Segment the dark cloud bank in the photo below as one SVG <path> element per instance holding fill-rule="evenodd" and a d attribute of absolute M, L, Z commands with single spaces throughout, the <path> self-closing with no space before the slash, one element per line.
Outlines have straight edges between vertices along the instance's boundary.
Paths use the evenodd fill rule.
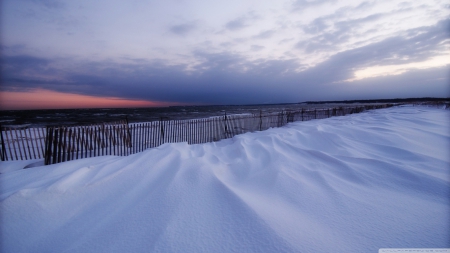
<path fill-rule="evenodd" d="M 449 78 L 449 66 L 419 70 L 411 70 L 400 75 L 370 78 L 352 82 L 344 81 L 352 78 L 355 69 L 378 65 L 403 64 L 427 59 L 433 56 L 439 55 L 443 42 L 448 41 L 449 19 L 432 26 L 409 30 L 406 36 L 393 37 L 373 44 L 339 53 L 312 68 L 300 72 L 296 72 L 301 63 L 293 60 L 249 61 L 242 57 L 231 53 L 212 53 L 200 51 L 193 52 L 193 57 L 203 62 L 190 71 L 186 71 L 186 65 L 170 66 L 163 62 L 137 59 L 131 63 L 97 62 L 77 62 L 70 59 L 47 59 L 24 55 L 7 55 L 8 48 L 3 48 L 5 55 L 2 62 L 2 81 L 1 90 L 18 91 L 41 88 L 57 91 L 106 97 L 112 96 L 130 99 L 149 100 L 198 104 L 242 104 L 299 102 L 309 100 L 376 99 L 383 98 L 426 97 L 450 97 Z M 175 27 L 172 32 L 182 34 L 193 27 Z"/>

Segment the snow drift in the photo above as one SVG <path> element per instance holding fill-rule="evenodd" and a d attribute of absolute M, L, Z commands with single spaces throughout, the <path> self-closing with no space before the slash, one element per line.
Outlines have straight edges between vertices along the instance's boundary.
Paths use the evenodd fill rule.
<path fill-rule="evenodd" d="M 421 107 L 397 107 L 341 117 L 293 123 L 282 128 L 246 134 L 218 142 L 194 145 L 184 143 L 168 144 L 126 157 L 98 157 L 22 170 L 24 162 L 0 162 L 1 252 L 377 252 L 379 248 L 450 248 L 450 131 L 450 112 L 446 110 Z"/>

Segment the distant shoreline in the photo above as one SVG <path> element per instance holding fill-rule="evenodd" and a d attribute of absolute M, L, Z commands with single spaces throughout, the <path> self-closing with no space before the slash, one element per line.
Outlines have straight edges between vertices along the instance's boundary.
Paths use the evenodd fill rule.
<path fill-rule="evenodd" d="M 53 112 L 51 111 L 74 110 L 110 110 L 133 109 L 162 109 L 167 108 L 171 109 L 176 108 L 192 108 L 199 107 L 197 108 L 212 107 L 224 107 L 257 106 L 281 106 L 285 105 L 320 104 L 334 104 L 371 103 L 402 103 L 425 102 L 450 102 L 450 97 L 445 98 L 427 97 L 423 97 L 421 98 L 406 98 L 384 99 L 370 99 L 348 100 L 340 100 L 318 101 L 308 101 L 288 103 L 278 103 L 256 104 L 221 104 L 199 105 L 178 105 L 174 106 L 154 107 L 129 107 L 107 108 L 63 108 L 41 109 L 19 109 L 9 110 L 11 109 L 4 110 L 0 108 L 0 113 L 4 112 L 23 111 L 46 111 Z"/>
<path fill-rule="evenodd" d="M 319 104 L 340 103 L 344 104 L 351 103 L 401 103 L 422 102 L 450 102 L 450 98 L 440 98 L 428 97 L 425 97 L 421 98 L 406 98 L 384 99 L 379 99 L 357 100 L 350 100 L 328 101 L 310 101 L 300 102 L 301 105 L 301 103 L 308 104 Z"/>
<path fill-rule="evenodd" d="M 299 103 L 269 104 L 251 105 L 216 105 L 164 107 L 140 108 L 115 108 L 101 109 L 97 108 L 85 109 L 61 109 L 39 110 L 24 110 L 0 111 L 0 126 L 24 126 L 43 127 L 51 125 L 87 125 L 100 122 L 110 122 L 123 120 L 127 120 L 131 123 L 158 121 L 162 119 L 179 120 L 206 118 L 214 116 L 250 113 L 265 113 L 316 108 L 354 106 L 358 104 L 364 105 L 373 104 L 406 104 L 410 103 L 419 104 L 445 104 L 445 108 L 450 107 L 450 98 L 408 98 L 404 99 L 384 99 L 362 100 L 328 101 L 311 101 Z"/>

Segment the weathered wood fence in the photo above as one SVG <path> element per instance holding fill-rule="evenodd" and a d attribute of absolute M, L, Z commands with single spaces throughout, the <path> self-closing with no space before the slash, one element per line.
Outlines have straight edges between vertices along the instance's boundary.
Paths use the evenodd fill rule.
<path fill-rule="evenodd" d="M 124 156 L 140 152 L 146 149 L 156 147 L 165 143 L 187 142 L 189 144 L 207 143 L 229 138 L 242 133 L 265 130 L 271 128 L 283 126 L 291 122 L 325 118 L 362 112 L 366 110 L 390 107 L 390 103 L 381 105 L 369 105 L 354 107 L 345 107 L 322 109 L 314 109 L 291 111 L 283 111 L 278 113 L 230 115 L 200 119 L 184 120 L 164 120 L 142 123 L 135 123 L 129 124 L 125 121 L 86 126 L 51 126 L 44 128 L 2 128 L 1 135 L 1 161 L 13 160 L 44 159 L 46 165 L 84 158 L 109 155 Z"/>
<path fill-rule="evenodd" d="M 45 128 L 12 127 L 1 127 L 1 161 L 16 160 L 20 160 L 39 159 L 44 158 L 45 154 L 45 149 L 44 151 L 46 135 Z"/>
<path fill-rule="evenodd" d="M 14 127 L 6 126 L 4 127 L 0 125 L 1 133 L 1 139 L 0 156 L 2 161 L 26 160 L 35 159 L 41 159 L 46 157 L 47 151 L 46 146 L 48 142 L 48 137 L 52 137 L 48 133 L 49 129 L 55 129 L 52 127 L 37 127 L 31 128 L 26 126 Z M 85 137 L 89 135 L 89 129 L 99 125 L 91 126 L 61 127 L 54 127 L 58 129 L 59 128 L 66 129 L 70 128 L 75 131 L 81 129 L 82 133 L 86 132 Z M 108 123 L 102 123 L 101 126 L 120 125 L 126 124 L 125 120 L 121 121 Z M 82 141 L 86 145 L 88 140 L 84 138 Z"/>

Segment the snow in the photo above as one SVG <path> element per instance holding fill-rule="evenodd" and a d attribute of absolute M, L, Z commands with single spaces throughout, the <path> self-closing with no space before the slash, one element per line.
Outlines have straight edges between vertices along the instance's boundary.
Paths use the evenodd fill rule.
<path fill-rule="evenodd" d="M 1 252 L 377 252 L 381 248 L 450 248 L 450 111 L 436 108 L 404 106 L 371 111 L 341 117 L 292 123 L 284 127 L 260 132 L 248 133 L 214 143 L 191 145 L 186 143 L 168 144 L 126 157 L 108 156 L 84 159 L 47 166 L 39 166 L 41 160 L 0 163 L 0 176 Z M 21 169 L 30 164 L 32 168 Z"/>

